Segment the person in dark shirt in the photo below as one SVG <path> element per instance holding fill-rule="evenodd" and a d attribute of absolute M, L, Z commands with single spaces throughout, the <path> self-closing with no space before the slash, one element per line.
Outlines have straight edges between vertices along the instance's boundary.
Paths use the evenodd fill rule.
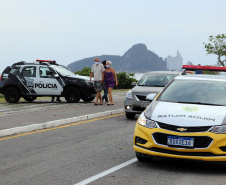
<path fill-rule="evenodd" d="M 102 101 L 106 100 L 105 101 L 107 104 L 108 100 L 108 92 L 106 88 L 105 87 L 105 82 L 103 82 L 103 86 L 104 94 L 102 97 Z M 102 63 L 104 66 L 106 70 L 106 60 L 103 60 Z"/>

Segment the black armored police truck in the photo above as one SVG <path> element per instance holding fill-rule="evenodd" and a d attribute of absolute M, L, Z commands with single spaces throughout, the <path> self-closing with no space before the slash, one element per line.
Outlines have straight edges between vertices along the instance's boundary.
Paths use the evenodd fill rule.
<path fill-rule="evenodd" d="M 81 99 L 86 102 L 90 102 L 95 98 L 96 94 L 93 83 L 89 81 L 89 77 L 77 75 L 72 72 L 64 66 L 56 64 L 56 61 L 50 60 L 36 60 L 36 63 L 27 63 L 23 61 L 15 63 L 11 66 L 8 66 L 3 72 L 0 79 L 0 93 L 4 95 L 5 99 L 8 103 L 17 103 L 22 96 L 26 101 L 33 102 L 37 97 L 48 96 L 65 97 L 66 101 L 70 103 L 77 103 Z"/>

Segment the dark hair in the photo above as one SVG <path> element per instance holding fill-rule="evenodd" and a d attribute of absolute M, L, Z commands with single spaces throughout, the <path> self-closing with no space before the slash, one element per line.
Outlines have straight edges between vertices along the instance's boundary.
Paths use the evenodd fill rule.
<path fill-rule="evenodd" d="M 102 63 L 104 65 L 106 65 L 106 60 L 103 60 Z"/>

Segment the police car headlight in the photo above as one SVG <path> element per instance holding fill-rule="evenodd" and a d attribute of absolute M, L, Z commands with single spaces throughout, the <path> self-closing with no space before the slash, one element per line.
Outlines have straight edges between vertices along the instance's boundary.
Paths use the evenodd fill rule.
<path fill-rule="evenodd" d="M 139 124 L 146 127 L 151 128 L 156 128 L 156 122 L 152 120 L 147 119 L 144 114 L 144 112 L 141 112 L 143 113 L 139 116 L 138 120 L 138 124 Z"/>
<path fill-rule="evenodd" d="M 87 85 L 91 85 L 93 83 L 88 80 L 85 80 L 85 82 Z"/>
<path fill-rule="evenodd" d="M 131 99 L 133 99 L 132 91 L 131 90 L 127 92 L 126 97 L 126 98 Z"/>
<path fill-rule="evenodd" d="M 210 131 L 217 134 L 225 134 L 226 132 L 226 125 L 221 125 L 223 126 L 214 126 L 212 130 Z"/>

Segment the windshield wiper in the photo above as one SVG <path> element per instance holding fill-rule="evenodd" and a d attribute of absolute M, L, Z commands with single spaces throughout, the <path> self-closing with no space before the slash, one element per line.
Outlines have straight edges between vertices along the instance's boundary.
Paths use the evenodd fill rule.
<path fill-rule="evenodd" d="M 187 102 L 181 101 L 179 102 L 175 102 L 178 103 L 183 103 L 194 104 L 207 105 L 221 106 L 225 106 L 224 105 L 214 104 L 209 103 L 197 102 Z"/>
<path fill-rule="evenodd" d="M 164 87 L 166 86 L 158 85 L 137 85 L 140 86 L 153 87 Z"/>

